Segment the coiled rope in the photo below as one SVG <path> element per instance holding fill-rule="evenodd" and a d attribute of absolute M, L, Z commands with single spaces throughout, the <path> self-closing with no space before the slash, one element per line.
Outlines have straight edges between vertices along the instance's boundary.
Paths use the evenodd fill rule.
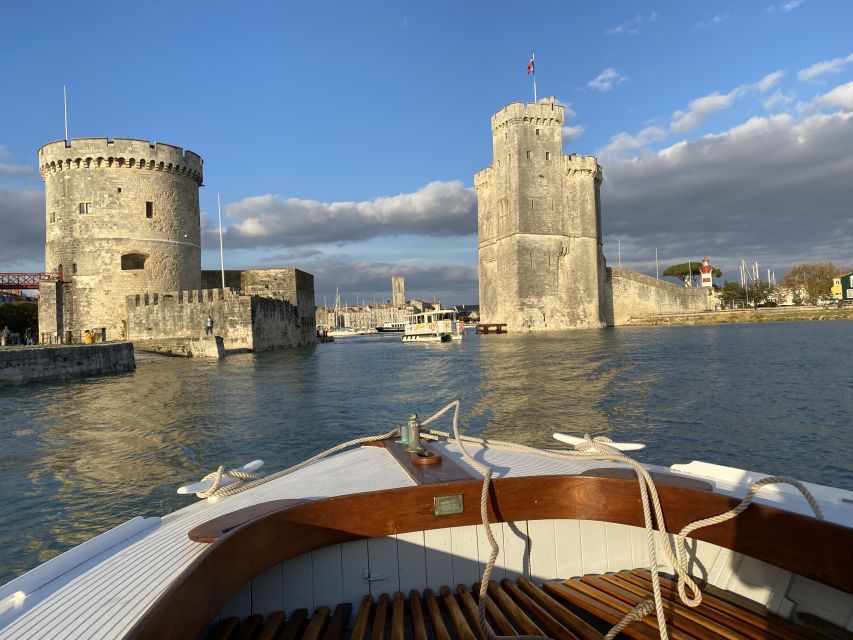
<path fill-rule="evenodd" d="M 702 603 L 702 593 L 688 572 L 689 558 L 685 539 L 693 531 L 732 519 L 748 508 L 761 487 L 772 484 L 790 484 L 799 490 L 819 519 L 824 519 L 822 510 L 810 492 L 801 482 L 787 476 L 769 476 L 754 482 L 741 502 L 729 511 L 689 523 L 675 535 L 675 551 L 670 543 L 657 490 L 651 476 L 642 464 L 609 445 L 610 438 L 589 436 L 573 450 L 559 449 L 543 449 L 501 440 L 491 440 L 461 435 L 459 431 L 460 400 L 455 400 L 422 422 L 421 427 L 427 427 L 453 408 L 453 433 L 431 430 L 420 433 L 423 439 L 432 440 L 443 439 L 458 446 L 466 462 L 483 474 L 480 508 L 483 528 L 492 550 L 482 576 L 479 597 L 479 623 L 488 640 L 502 640 L 509 637 L 525 640 L 542 640 L 542 636 L 497 636 L 486 618 L 486 602 L 489 579 L 499 552 L 499 546 L 492 533 L 488 515 L 488 498 L 493 468 L 474 459 L 465 448 L 466 443 L 486 448 L 524 453 L 554 458 L 621 463 L 633 469 L 638 479 L 650 564 L 653 598 L 635 605 L 607 634 L 604 640 L 611 640 L 626 627 L 655 611 L 661 640 L 669 639 L 664 613 L 658 568 L 657 536 L 669 562 L 676 572 L 679 597 L 687 606 L 696 607 Z M 292 473 L 342 450 L 365 443 L 388 439 L 398 434 L 400 427 L 384 434 L 354 439 L 326 450 L 298 464 L 270 475 L 257 478 L 247 483 L 243 477 L 240 482 L 215 489 L 224 474 L 232 475 L 233 470 L 226 472 L 221 468 L 204 478 L 215 477 L 214 487 L 196 495 L 200 497 L 223 497 L 238 493 Z M 652 519 L 652 510 L 657 523 L 657 529 Z"/>

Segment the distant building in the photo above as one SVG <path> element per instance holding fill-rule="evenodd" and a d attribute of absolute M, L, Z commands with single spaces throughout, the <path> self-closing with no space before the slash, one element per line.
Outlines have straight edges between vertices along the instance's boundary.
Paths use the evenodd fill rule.
<path fill-rule="evenodd" d="M 833 284 L 831 290 L 832 299 L 839 301 L 849 301 L 853 302 L 853 273 L 849 273 L 844 275 L 840 275 L 833 278 Z"/>
<path fill-rule="evenodd" d="M 399 308 L 405 306 L 405 291 L 404 276 L 400 275 L 392 275 L 392 305 Z"/>

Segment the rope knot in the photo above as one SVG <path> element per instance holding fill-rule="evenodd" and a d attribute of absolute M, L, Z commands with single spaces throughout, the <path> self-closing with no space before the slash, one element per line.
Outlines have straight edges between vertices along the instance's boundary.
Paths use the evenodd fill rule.
<path fill-rule="evenodd" d="M 221 495 L 226 495 L 226 491 L 230 494 L 248 480 L 260 478 L 263 474 L 241 471 L 234 469 L 226 470 L 224 465 L 220 465 L 217 470 L 204 476 L 203 481 L 212 479 L 213 481 L 211 485 L 207 490 L 195 493 L 200 498 L 217 497 Z M 222 482 L 223 477 L 229 477 L 235 480 L 223 487 Z"/>

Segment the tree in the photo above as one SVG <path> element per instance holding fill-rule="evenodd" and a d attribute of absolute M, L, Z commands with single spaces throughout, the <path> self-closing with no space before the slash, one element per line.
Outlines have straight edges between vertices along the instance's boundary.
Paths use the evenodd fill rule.
<path fill-rule="evenodd" d="M 822 299 L 830 297 L 833 277 L 844 271 L 829 262 L 796 264 L 789 270 L 781 281 L 781 285 L 792 292 L 795 299 L 800 297 L 806 304 L 815 304 Z"/>
<path fill-rule="evenodd" d="M 700 275 L 701 260 L 700 261 L 687 262 L 670 266 L 664 271 L 663 276 L 675 277 L 681 279 L 686 286 L 690 286 L 692 278 Z M 720 278 L 722 273 L 720 269 L 714 268 L 712 273 L 714 277 Z"/>
<path fill-rule="evenodd" d="M 32 328 L 36 335 L 38 334 L 38 308 L 36 303 L 25 301 L 18 301 L 0 304 L 0 329 L 8 325 L 12 332 L 16 332 L 23 335 L 27 328 Z"/>
<path fill-rule="evenodd" d="M 726 281 L 723 285 L 720 295 L 721 302 L 725 305 L 730 305 L 734 302 L 739 300 L 746 301 L 746 293 L 743 287 L 738 282 Z"/>

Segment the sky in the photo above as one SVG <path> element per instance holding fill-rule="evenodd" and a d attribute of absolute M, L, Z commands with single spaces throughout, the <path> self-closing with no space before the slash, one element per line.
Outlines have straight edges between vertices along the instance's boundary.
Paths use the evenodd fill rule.
<path fill-rule="evenodd" d="M 226 269 L 294 266 L 314 274 L 316 301 L 332 305 L 336 287 L 347 302 L 389 300 L 391 274 L 405 275 L 407 296 L 459 305 L 477 303 L 476 199 L 471 176 L 491 163 L 490 116 L 509 103 L 534 100 L 527 62 L 535 52 L 538 97 L 553 96 L 565 106 L 564 153 L 595 154 L 605 171 L 601 200 L 606 261 L 652 275 L 672 264 L 709 257 L 727 279 L 738 280 L 741 259 L 781 276 L 793 263 L 823 261 L 853 267 L 849 240 L 853 232 L 853 6 L 848 0 L 606 2 L 374 2 L 131 2 L 37 3 L 9 0 L 0 9 L 0 261 L 0 271 L 41 271 L 44 267 L 44 197 L 35 154 L 41 145 L 64 137 L 62 87 L 68 85 L 70 137 L 141 138 L 188 148 L 204 157 L 204 186 L 201 190 L 203 268 L 219 268 L 216 193 L 222 195 Z"/>

